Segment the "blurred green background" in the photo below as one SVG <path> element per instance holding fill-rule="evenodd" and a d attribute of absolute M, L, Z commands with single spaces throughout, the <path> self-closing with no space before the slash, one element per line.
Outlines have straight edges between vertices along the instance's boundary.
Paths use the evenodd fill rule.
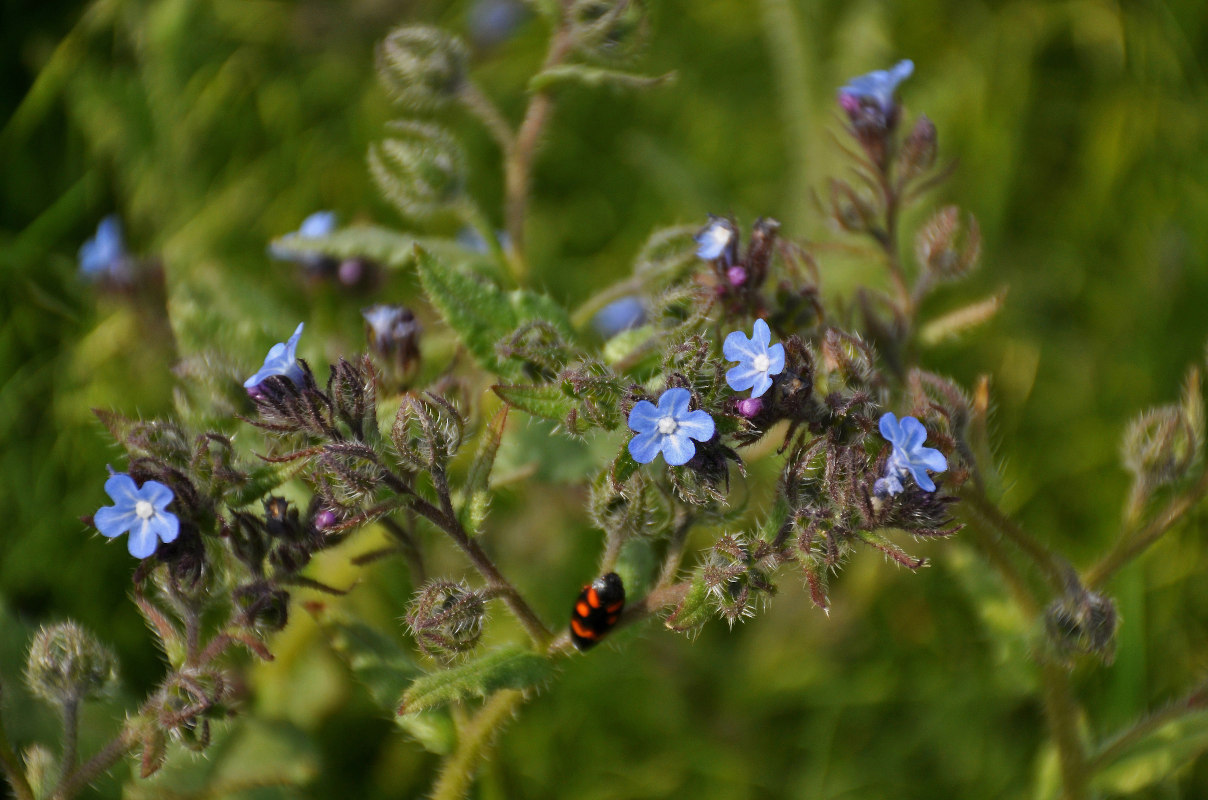
<path fill-rule="evenodd" d="M 642 93 L 565 89 L 537 163 L 529 234 L 535 284 L 572 306 L 626 274 L 635 251 L 655 227 L 702 221 L 706 212 L 777 216 L 797 239 L 834 239 L 810 193 L 848 168 L 830 136 L 839 128 L 833 92 L 850 77 L 910 56 L 917 67 L 901 94 L 908 118 L 925 111 L 939 128 L 942 155 L 960 160 L 955 178 L 928 201 L 959 203 L 980 219 L 985 241 L 982 271 L 936 298 L 934 311 L 1010 287 L 1005 311 L 974 339 L 926 352 L 923 363 L 966 384 L 990 375 L 1006 505 L 1033 532 L 1084 567 L 1113 539 L 1127 483 L 1117 455 L 1124 424 L 1139 408 L 1175 400 L 1186 365 L 1202 360 L 1208 332 L 1208 11 L 1201 0 L 956 2 L 658 0 L 637 70 L 679 73 L 676 83 Z M 375 295 L 303 284 L 295 266 L 268 260 L 265 244 L 322 207 L 344 220 L 410 228 L 376 193 L 365 166 L 366 148 L 401 111 L 375 80 L 372 47 L 393 25 L 427 20 L 471 42 L 474 76 L 514 122 L 524 112 L 524 84 L 545 53 L 545 25 L 509 3 L 360 0 L 60 0 L 4 5 L 0 17 L 0 469 L 0 660 L 10 733 L 20 744 L 51 737 L 55 722 L 16 690 L 28 634 L 39 623 L 72 616 L 116 646 L 123 664 L 124 694 L 85 718 L 93 742 L 158 679 L 159 658 L 128 597 L 132 559 L 78 521 L 104 503 L 104 465 L 122 462 L 88 409 L 96 406 L 152 416 L 172 408 L 172 366 L 180 355 L 220 349 L 251 373 L 267 346 L 306 320 L 302 355 L 313 363 L 361 348 L 361 306 L 416 297 L 412 276 L 392 274 Z M 996 579 L 960 539 L 928 548 L 934 567 L 912 575 L 862 551 L 836 584 L 829 618 L 788 578 L 771 611 L 731 631 L 716 622 L 693 642 L 649 625 L 566 665 L 505 732 L 475 791 L 482 798 L 1044 797 L 1054 768 L 1027 648 L 1031 622 L 1014 616 Z M 278 661 L 252 671 L 250 705 L 260 723 L 239 728 L 204 769 L 220 770 L 282 747 L 309 797 L 418 797 L 438 762 L 380 715 L 300 610 L 274 645 Z M 1169 536 L 1110 585 L 1123 619 L 1115 664 L 1074 673 L 1089 732 L 1099 738 L 1200 680 L 1208 657 L 1208 586 L 1199 517 Z M 600 539 L 585 523 L 580 469 L 514 488 L 495 507 L 491 545 L 547 619 L 561 619 L 595 563 Z M 100 294 L 77 275 L 76 249 L 108 212 L 121 215 L 132 251 L 164 260 L 174 341 L 128 301 Z M 402 565 L 378 564 L 343 605 L 390 630 L 412 590 Z M 498 151 L 477 123 L 457 112 L 443 116 L 469 151 L 472 190 L 500 226 Z M 847 296 L 859 282 L 883 280 L 876 264 L 833 259 L 820 250 L 826 293 Z M 1208 797 L 1208 763 L 1198 762 L 1138 791 L 1142 797 Z M 348 557 L 372 546 L 368 532 L 318 565 L 326 580 L 352 582 Z M 515 459 L 538 459 L 544 435 L 516 415 Z M 483 29 L 484 3 L 520 11 L 503 30 Z"/>

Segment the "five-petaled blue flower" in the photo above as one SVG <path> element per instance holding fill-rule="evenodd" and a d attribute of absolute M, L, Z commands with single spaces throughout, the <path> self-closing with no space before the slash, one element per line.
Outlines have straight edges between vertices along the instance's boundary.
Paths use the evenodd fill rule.
<path fill-rule="evenodd" d="M 902 478 L 910 475 L 920 488 L 929 492 L 935 491 L 936 487 L 927 470 L 937 473 L 947 471 L 948 463 L 946 457 L 939 450 L 922 446 L 928 436 L 925 427 L 914 417 L 906 416 L 899 422 L 892 412 L 887 412 L 878 420 L 881 435 L 892 445 L 892 452 L 886 466 L 885 476 L 874 483 L 874 494 L 880 496 L 893 495 L 903 491 Z"/>
<path fill-rule="evenodd" d="M 296 387 L 301 387 L 304 379 L 304 372 L 296 357 L 297 345 L 305 324 L 300 322 L 293 334 L 286 342 L 274 344 L 266 356 L 262 367 L 243 383 L 249 394 L 255 394 L 260 383 L 270 376 L 277 375 L 287 377 Z"/>
<path fill-rule="evenodd" d="M 81 273 L 89 277 L 122 277 L 126 266 L 126 254 L 120 221 L 116 215 L 108 215 L 98 225 L 96 235 L 87 241 L 80 247 L 78 256 Z"/>
<path fill-rule="evenodd" d="M 102 507 L 94 514 L 94 524 L 105 537 L 113 538 L 129 531 L 128 548 L 130 554 L 140 559 L 149 557 L 155 552 L 159 541 L 170 543 L 179 535 L 179 518 L 164 508 L 174 500 L 174 492 L 165 484 L 149 479 L 140 489 L 128 474 L 117 473 L 110 476 L 105 485 L 105 490 L 114 502 L 113 506 Z"/>
<path fill-rule="evenodd" d="M 785 353 L 783 344 L 778 343 L 769 347 L 771 334 L 767 322 L 758 318 L 753 325 L 753 337 L 749 338 L 741 331 L 734 331 L 728 334 L 723 344 L 723 352 L 726 359 L 740 363 L 731 369 L 725 374 L 728 385 L 737 392 L 752 388 L 752 397 L 757 398 L 764 394 L 772 384 L 771 376 L 782 373 L 785 366 Z"/>
<path fill-rule="evenodd" d="M 907 59 L 899 62 L 890 70 L 877 70 L 852 79 L 839 90 L 840 101 L 850 98 L 857 105 L 861 102 L 869 103 L 887 115 L 894 105 L 894 95 L 898 85 L 912 74 L 914 67 L 913 61 Z"/>
<path fill-rule="evenodd" d="M 322 261 L 323 256 L 317 253 L 300 251 L 292 247 L 292 240 L 304 238 L 321 238 L 329 235 L 337 228 L 337 215 L 331 211 L 319 211 L 307 216 L 297 231 L 284 234 L 269 246 L 270 255 L 280 260 L 291 261 L 302 264 L 313 264 Z"/>
<path fill-rule="evenodd" d="M 737 260 L 738 233 L 733 223 L 726 219 L 710 215 L 710 222 L 706 227 L 696 234 L 694 238 L 698 245 L 696 255 L 703 260 L 710 261 L 722 258 L 728 266 Z"/>
<path fill-rule="evenodd" d="M 668 465 L 677 466 L 687 463 L 695 454 L 696 447 L 691 440 L 707 441 L 713 437 L 716 426 L 709 414 L 702 410 L 688 411 L 691 393 L 683 388 L 667 389 L 660 397 L 657 406 L 645 400 L 639 401 L 632 410 L 628 418 L 628 426 L 638 434 L 629 441 L 629 452 L 638 463 L 651 463 L 661 450 Z"/>

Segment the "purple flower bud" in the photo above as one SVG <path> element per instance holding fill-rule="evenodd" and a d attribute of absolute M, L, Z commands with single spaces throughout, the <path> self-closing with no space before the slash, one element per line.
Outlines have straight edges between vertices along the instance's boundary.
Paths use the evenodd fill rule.
<path fill-rule="evenodd" d="M 314 518 L 314 525 L 317 530 L 325 530 L 335 525 L 337 521 L 337 515 L 330 509 L 323 509 L 316 514 Z"/>
<path fill-rule="evenodd" d="M 339 282 L 346 286 L 355 286 L 361 281 L 365 273 L 365 263 L 359 259 L 347 259 L 339 264 L 337 275 Z"/>
<path fill-rule="evenodd" d="M 740 400 L 737 404 L 738 413 L 742 416 L 748 419 L 754 418 L 761 413 L 764 407 L 762 399 L 753 397 Z"/>
<path fill-rule="evenodd" d="M 727 271 L 727 279 L 731 285 L 737 287 L 745 284 L 748 278 L 748 274 L 746 269 L 740 266 L 732 266 Z"/>

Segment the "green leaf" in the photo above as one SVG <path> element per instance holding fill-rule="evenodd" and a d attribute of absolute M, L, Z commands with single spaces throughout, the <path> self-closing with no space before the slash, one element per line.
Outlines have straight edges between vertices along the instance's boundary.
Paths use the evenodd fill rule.
<path fill-rule="evenodd" d="M 320 621 L 320 627 L 334 651 L 347 664 L 354 675 L 365 686 L 376 703 L 390 713 L 394 713 L 397 698 L 420 672 L 400 643 L 363 623 L 344 620 L 325 614 Z"/>
<path fill-rule="evenodd" d="M 698 631 L 713 616 L 713 607 L 709 600 L 708 590 L 699 574 L 694 577 L 692 584 L 684 598 L 665 622 L 666 627 L 674 631 L 685 633 L 691 635 Z"/>
<path fill-rule="evenodd" d="M 1094 787 L 1102 791 L 1124 795 L 1134 793 L 1169 776 L 1208 748 L 1208 710 L 1200 710 L 1185 714 L 1150 731 L 1121 752 L 1116 758 L 1101 768 L 1093 780 Z"/>
<path fill-rule="evenodd" d="M 484 279 L 464 271 L 440 263 L 427 251 L 417 248 L 418 257 L 417 268 L 422 285 L 429 299 L 469 351 L 482 366 L 495 374 L 511 379 L 524 377 L 523 363 L 514 359 L 501 359 L 496 350 L 497 344 L 506 339 L 525 322 L 545 321 L 569 342 L 573 337 L 570 322 L 564 309 L 548 297 L 521 290 L 506 293 Z"/>
<path fill-rule="evenodd" d="M 1005 300 L 1006 290 L 1004 289 L 986 299 L 958 309 L 929 322 L 921 330 L 919 336 L 922 343 L 930 347 L 944 341 L 957 339 L 973 329 L 991 320 L 1001 308 Z"/>
<path fill-rule="evenodd" d="M 504 405 L 495 415 L 481 434 L 482 438 L 478 451 L 467 475 L 461 494 L 461 506 L 459 510 L 459 517 L 464 527 L 473 535 L 480 531 L 489 506 L 490 496 L 488 489 L 490 477 L 505 428 L 509 406 Z"/>
<path fill-rule="evenodd" d="M 559 422 L 563 421 L 569 412 L 577 408 L 578 404 L 575 398 L 567 395 L 560 384 L 543 384 L 539 385 L 496 385 L 491 388 L 507 404 L 527 412 L 534 416 Z"/>
<path fill-rule="evenodd" d="M 524 690 L 546 681 L 553 675 L 554 669 L 549 659 L 515 645 L 509 645 L 449 669 L 432 673 L 418 679 L 402 694 L 397 711 L 398 715 L 409 715 L 433 709 L 451 702 L 460 702 L 473 697 L 486 697 L 502 689 Z"/>
<path fill-rule="evenodd" d="M 303 254 L 315 254 L 339 260 L 354 258 L 367 258 L 385 267 L 404 268 L 414 262 L 417 237 L 376 226 L 357 226 L 342 229 L 321 237 L 304 237 L 293 234 L 275 239 L 272 243 L 272 248 Z"/>
<path fill-rule="evenodd" d="M 629 89 L 639 89 L 650 88 L 673 82 L 678 75 L 673 71 L 657 76 L 647 76 L 622 71 L 576 64 L 564 64 L 547 68 L 533 76 L 529 83 L 529 91 L 538 92 L 570 83 L 576 83 L 593 88 L 606 87 Z"/>

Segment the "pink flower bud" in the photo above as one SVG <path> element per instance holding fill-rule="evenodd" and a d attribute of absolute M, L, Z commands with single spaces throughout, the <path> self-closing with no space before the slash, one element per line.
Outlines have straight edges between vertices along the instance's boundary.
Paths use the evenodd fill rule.
<path fill-rule="evenodd" d="M 746 283 L 748 276 L 746 269 L 740 266 L 732 266 L 727 271 L 727 279 L 731 285 L 737 287 Z"/>
<path fill-rule="evenodd" d="M 742 416 L 749 419 L 753 418 L 762 412 L 764 405 L 762 399 L 758 398 L 746 398 L 738 401 L 737 406 L 738 413 Z"/>

